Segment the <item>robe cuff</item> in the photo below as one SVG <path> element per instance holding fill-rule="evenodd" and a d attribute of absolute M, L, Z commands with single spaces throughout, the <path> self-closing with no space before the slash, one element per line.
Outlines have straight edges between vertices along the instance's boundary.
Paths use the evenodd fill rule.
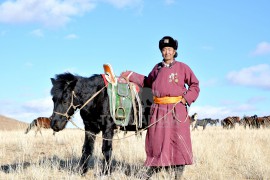
<path fill-rule="evenodd" d="M 137 73 L 136 72 L 132 72 L 129 77 L 129 81 L 141 86 L 142 88 L 144 85 L 144 80 L 145 76 Z"/>

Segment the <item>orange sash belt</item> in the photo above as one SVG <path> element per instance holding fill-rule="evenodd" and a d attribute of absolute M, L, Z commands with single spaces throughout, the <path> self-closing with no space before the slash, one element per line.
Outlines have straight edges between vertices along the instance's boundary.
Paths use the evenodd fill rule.
<path fill-rule="evenodd" d="M 181 101 L 183 97 L 182 96 L 172 97 L 168 97 L 168 96 L 157 98 L 159 97 L 154 96 L 153 99 L 155 104 L 174 104 Z"/>

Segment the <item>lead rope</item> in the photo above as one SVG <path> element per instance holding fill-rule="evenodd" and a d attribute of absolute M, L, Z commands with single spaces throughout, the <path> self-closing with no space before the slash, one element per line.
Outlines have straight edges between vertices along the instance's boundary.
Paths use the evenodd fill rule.
<path fill-rule="evenodd" d="M 82 105 L 83 106 L 79 108 L 79 110 L 83 109 L 88 103 L 100 93 L 103 89 L 107 87 L 107 86 L 106 84 L 103 88 L 98 91 L 89 99 Z"/>
<path fill-rule="evenodd" d="M 128 138 L 146 130 L 147 129 L 151 127 L 157 123 L 164 118 L 171 112 L 175 115 L 175 110 L 176 105 L 180 102 L 181 102 L 181 100 L 174 104 L 173 108 L 169 111 L 162 117 L 160 118 L 155 122 L 140 130 L 136 131 L 137 132 L 128 136 L 122 137 L 124 138 L 112 139 L 114 138 L 110 139 L 101 137 L 98 137 L 96 134 L 86 131 L 78 126 L 77 125 L 67 113 L 72 106 L 75 110 L 79 105 L 75 106 L 73 104 L 73 97 L 77 97 L 76 96 L 74 91 L 72 91 L 72 98 L 71 103 L 66 113 L 65 114 L 57 112 L 53 112 L 55 113 L 66 117 L 68 121 L 70 121 L 74 126 L 83 131 L 89 134 L 98 138 L 100 138 L 104 140 L 111 141 L 116 140 L 120 140 Z M 106 85 L 90 97 L 79 109 L 80 110 L 82 109 L 94 98 L 105 88 L 108 86 Z M 187 115 L 184 122 L 186 122 L 186 121 L 188 117 L 188 110 L 190 109 L 187 109 Z M 77 111 L 74 112 L 73 116 L 78 112 L 78 108 Z M 175 116 L 177 121 L 180 122 L 182 121 L 178 120 L 176 116 Z"/>
<path fill-rule="evenodd" d="M 136 133 L 130 134 L 132 135 L 124 136 L 126 137 L 116 139 L 112 138 L 109 139 L 109 138 L 98 137 L 97 135 L 88 131 L 86 131 L 78 126 L 77 125 L 72 119 L 69 119 L 70 122 L 76 127 L 80 130 L 84 131 L 84 132 L 96 137 L 97 138 L 101 138 L 99 139 L 110 141 L 121 140 L 126 139 L 132 136 L 135 136 L 136 134 Z M 162 117 L 160 118 L 155 122 L 140 130 L 139 129 L 137 133 L 139 133 L 144 131 L 151 127 L 167 116 L 169 113 L 174 111 L 176 105 L 180 102 L 182 101 L 178 101 L 178 102 L 174 104 L 173 108 L 169 111 Z M 188 117 L 188 113 L 187 111 L 187 115 L 184 122 L 186 122 L 186 121 Z"/>

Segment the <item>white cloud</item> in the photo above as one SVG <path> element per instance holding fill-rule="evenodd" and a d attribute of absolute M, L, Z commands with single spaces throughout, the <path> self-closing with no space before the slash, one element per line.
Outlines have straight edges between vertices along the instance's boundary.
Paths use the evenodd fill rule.
<path fill-rule="evenodd" d="M 235 111 L 238 112 L 248 112 L 255 111 L 258 109 L 252 104 L 242 104 L 240 105 L 236 107 L 235 106 Z"/>
<path fill-rule="evenodd" d="M 63 26 L 69 22 L 75 16 L 83 15 L 88 12 L 96 8 L 97 4 L 103 2 L 111 5 L 119 9 L 124 8 L 138 8 L 140 13 L 143 7 L 143 0 L 11 0 L 6 0 L 0 4 L 0 22 L 14 24 L 32 23 L 36 23 L 41 24 L 48 27 L 59 27 Z M 173 0 L 169 0 L 169 2 L 173 2 Z"/>
<path fill-rule="evenodd" d="M 46 26 L 50 26 L 57 27 L 62 26 L 69 22 L 72 16 L 80 15 L 95 8 L 95 3 L 91 0 L 61 0 L 63 1 L 55 0 L 43 0 L 45 1 L 37 0 L 17 0 L 13 1 L 6 1 L 0 4 L 0 22 L 9 23 L 30 23 L 35 22 L 43 24 Z"/>
<path fill-rule="evenodd" d="M 52 112 L 53 108 L 53 102 L 51 98 L 52 97 L 45 97 L 47 98 L 32 100 L 27 102 L 23 104 L 22 108 L 28 112 L 39 113 L 50 112 L 49 116 Z"/>
<path fill-rule="evenodd" d="M 207 81 L 203 81 L 199 84 L 201 84 L 201 86 L 208 87 L 216 86 L 218 83 L 218 79 L 216 78 L 213 78 L 209 79 Z"/>
<path fill-rule="evenodd" d="M 250 116 L 258 113 L 259 112 L 260 112 L 256 105 L 252 104 L 228 104 L 230 105 L 222 106 L 209 106 L 211 105 L 203 106 L 192 106 L 190 109 L 189 115 L 191 115 L 195 113 L 195 111 L 198 115 L 198 119 L 202 119 L 207 118 L 217 119 L 221 120 L 227 117 L 232 116 L 239 116 L 240 118 L 246 115 Z"/>
<path fill-rule="evenodd" d="M 52 115 L 53 111 L 53 102 L 51 98 L 52 97 L 44 97 L 46 98 L 37 99 L 26 102 L 22 104 L 17 103 L 19 102 L 5 100 L 1 100 L 0 102 L 0 106 L 4 108 L 0 108 L 0 114 L 23 122 L 30 123 L 35 119 L 38 117 L 48 117 Z M 77 112 L 74 116 L 72 120 L 81 128 L 83 129 L 84 128 L 82 119 L 81 118 L 79 112 Z M 67 128 L 76 128 L 70 123 L 68 123 Z"/>
<path fill-rule="evenodd" d="M 47 117 L 51 115 L 53 110 L 53 102 L 51 98 L 52 97 L 48 97 L 44 98 L 28 101 L 22 104 L 14 101 L 9 101 L 8 105 L 5 101 L 0 101 L 0 106 L 3 107 L 0 111 L 0 114 L 9 117 L 25 122 L 30 122 L 34 119 L 38 117 L 43 117 L 41 116 Z"/>
<path fill-rule="evenodd" d="M 190 110 L 189 114 L 191 115 L 195 113 L 195 112 L 198 113 L 198 119 L 208 118 L 217 119 L 223 119 L 228 116 L 231 116 L 233 114 L 231 110 L 225 107 L 209 106 L 194 106 L 190 108 Z"/>
<path fill-rule="evenodd" d="M 260 64 L 258 65 L 246 68 L 244 68 L 239 71 L 233 71 L 229 73 L 228 72 L 227 79 L 232 83 L 238 85 L 250 86 L 259 88 L 266 89 L 270 90 L 270 66 L 267 64 Z"/>
<path fill-rule="evenodd" d="M 67 34 L 69 35 L 65 36 L 65 39 L 77 39 L 79 37 L 75 34 Z"/>
<path fill-rule="evenodd" d="M 43 31 L 40 29 L 36 29 L 32 31 L 31 34 L 37 37 L 43 37 L 44 35 Z"/>
<path fill-rule="evenodd" d="M 165 0 L 165 3 L 168 5 L 174 4 L 175 2 L 175 0 Z"/>
<path fill-rule="evenodd" d="M 270 43 L 266 42 L 262 42 L 258 44 L 256 48 L 252 53 L 251 51 L 251 55 L 257 56 L 260 55 L 269 54 L 270 52 Z"/>
<path fill-rule="evenodd" d="M 143 0 L 102 0 L 105 2 L 111 4 L 116 7 L 118 8 L 131 7 L 141 7 L 143 3 Z"/>

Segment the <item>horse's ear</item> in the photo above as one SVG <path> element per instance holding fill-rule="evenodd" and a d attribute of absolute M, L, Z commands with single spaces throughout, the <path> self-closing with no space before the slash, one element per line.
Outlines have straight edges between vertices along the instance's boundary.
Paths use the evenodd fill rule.
<path fill-rule="evenodd" d="M 74 80 L 68 83 L 68 86 L 72 88 L 72 89 L 76 86 L 77 80 L 78 79 Z"/>
<path fill-rule="evenodd" d="M 51 78 L 51 81 L 54 86 L 55 83 L 55 79 L 53 78 Z"/>

